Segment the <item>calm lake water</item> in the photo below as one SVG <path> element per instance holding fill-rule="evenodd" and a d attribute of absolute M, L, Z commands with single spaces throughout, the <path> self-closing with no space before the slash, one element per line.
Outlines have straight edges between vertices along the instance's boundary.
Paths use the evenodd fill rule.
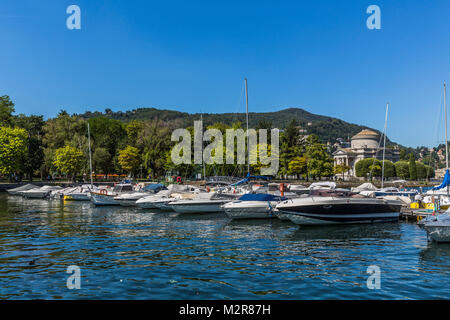
<path fill-rule="evenodd" d="M 425 299 L 445 299 L 450 297 L 450 245 L 428 243 L 425 231 L 414 224 L 406 223 L 309 228 L 300 228 L 292 223 L 276 220 L 246 221 L 229 221 L 224 214 L 182 215 L 131 208 L 111 207 L 95 208 L 88 202 L 64 202 L 45 200 L 27 200 L 0 192 L 0 298 L 5 299 Z M 69 275 L 66 268 L 72 264 L 81 268 L 81 289 L 69 290 L 65 284 Z M 367 289 L 367 267 L 375 265 L 381 269 L 381 290 Z"/>

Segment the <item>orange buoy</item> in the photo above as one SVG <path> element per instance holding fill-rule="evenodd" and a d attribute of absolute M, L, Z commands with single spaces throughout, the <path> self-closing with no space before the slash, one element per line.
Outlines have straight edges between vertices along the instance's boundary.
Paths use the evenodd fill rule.
<path fill-rule="evenodd" d="M 284 196 L 284 184 L 282 183 L 281 182 L 279 187 L 280 195 L 283 196 Z"/>

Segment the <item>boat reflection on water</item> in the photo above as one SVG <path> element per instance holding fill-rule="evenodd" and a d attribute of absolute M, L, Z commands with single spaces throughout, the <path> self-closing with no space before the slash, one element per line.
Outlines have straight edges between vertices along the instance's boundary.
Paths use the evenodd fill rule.
<path fill-rule="evenodd" d="M 450 243 L 443 243 L 429 242 L 427 247 L 420 251 L 419 257 L 421 262 L 426 262 L 428 266 L 430 262 L 439 264 L 446 263 L 450 260 Z"/>
<path fill-rule="evenodd" d="M 324 226 L 319 228 L 307 227 L 297 228 L 288 240 L 296 241 L 301 240 L 305 241 L 312 240 L 366 240 L 400 240 L 400 225 L 397 223 L 382 223 L 380 224 L 360 224 L 350 225 L 328 226 Z"/>

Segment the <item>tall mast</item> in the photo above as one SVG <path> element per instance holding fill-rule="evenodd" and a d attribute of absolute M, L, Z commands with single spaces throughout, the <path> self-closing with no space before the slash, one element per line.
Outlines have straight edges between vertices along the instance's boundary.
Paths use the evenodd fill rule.
<path fill-rule="evenodd" d="M 202 132 L 202 159 L 203 173 L 203 177 L 205 181 L 205 187 L 206 185 L 206 176 L 205 165 L 203 157 L 203 122 L 202 115 L 201 113 L 201 118 L 202 130 L 201 128 Z"/>
<path fill-rule="evenodd" d="M 246 101 L 246 121 L 247 135 L 247 139 L 248 157 L 248 175 L 250 175 L 250 153 L 249 136 L 249 131 L 248 133 L 249 128 L 248 111 L 248 93 L 247 78 L 245 78 L 245 83 Z"/>
<path fill-rule="evenodd" d="M 446 95 L 446 84 L 444 80 L 444 101 L 445 119 L 445 137 L 446 155 L 446 170 L 450 169 L 449 168 L 448 159 L 448 146 L 447 127 L 447 114 Z M 449 194 L 449 187 L 448 184 L 446 189 L 447 191 L 447 197 Z"/>
<path fill-rule="evenodd" d="M 386 112 L 384 130 L 384 140 L 383 147 L 382 166 L 382 173 L 381 188 L 385 187 L 384 186 L 384 177 L 385 159 L 386 141 L 386 137 L 387 125 L 388 115 L 389 103 L 387 103 L 386 108 Z"/>
<path fill-rule="evenodd" d="M 93 187 L 93 183 L 92 166 L 92 162 L 91 151 L 90 134 L 90 126 L 88 121 L 88 137 L 89 151 L 89 155 L 90 169 L 90 173 L 91 187 Z"/>
<path fill-rule="evenodd" d="M 447 114 L 446 97 L 446 84 L 444 80 L 444 101 L 445 119 L 445 135 L 446 153 L 446 169 L 449 169 L 448 158 L 448 146 L 447 129 Z"/>

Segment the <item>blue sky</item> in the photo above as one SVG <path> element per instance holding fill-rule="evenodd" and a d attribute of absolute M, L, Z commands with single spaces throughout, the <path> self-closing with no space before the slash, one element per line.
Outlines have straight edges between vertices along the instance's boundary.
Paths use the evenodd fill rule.
<path fill-rule="evenodd" d="M 450 81 L 450 2 L 445 0 L 373 1 L 354 0 L 338 1 L 127 1 L 45 0 L 41 1 L 0 0 L 0 95 L 7 94 L 14 100 L 17 113 L 36 114 L 52 117 L 62 108 L 74 114 L 90 110 L 126 110 L 138 107 L 156 107 L 191 112 L 241 112 L 245 110 L 241 97 L 243 78 L 248 77 L 250 111 L 258 112 L 279 110 L 288 107 L 301 107 L 313 113 L 332 116 L 379 129 L 383 128 L 386 101 L 391 103 L 387 135 L 394 141 L 410 146 L 432 146 L 443 140 L 442 120 L 438 121 L 441 105 L 443 80 Z M 66 25 L 66 7 L 76 3 L 81 9 L 81 30 L 67 30 Z M 376 3 L 381 9 L 381 30 L 366 29 L 366 7 Z"/>

